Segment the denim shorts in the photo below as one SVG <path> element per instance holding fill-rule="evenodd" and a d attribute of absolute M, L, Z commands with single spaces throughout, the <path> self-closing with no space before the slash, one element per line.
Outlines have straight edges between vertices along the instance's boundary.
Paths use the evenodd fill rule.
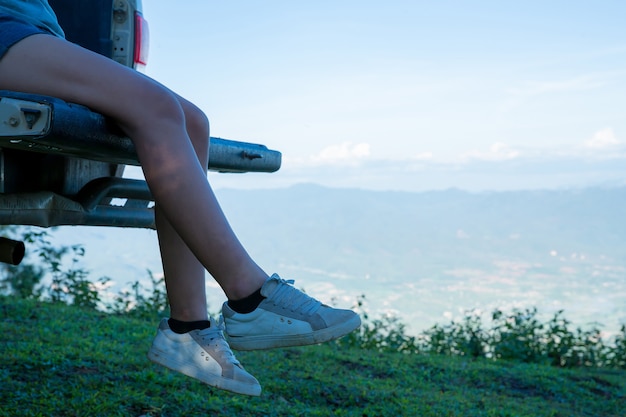
<path fill-rule="evenodd" d="M 18 42 L 29 36 L 37 34 L 50 34 L 50 32 L 20 20 L 8 14 L 0 14 L 0 60 L 12 46 Z"/>

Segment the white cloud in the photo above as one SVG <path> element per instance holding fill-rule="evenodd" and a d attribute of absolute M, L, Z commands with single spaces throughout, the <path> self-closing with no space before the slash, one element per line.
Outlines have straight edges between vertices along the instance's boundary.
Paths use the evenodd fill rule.
<path fill-rule="evenodd" d="M 507 93 L 517 96 L 534 96 L 551 93 L 578 91 L 588 90 L 603 86 L 605 82 L 602 75 L 595 74 L 591 75 L 585 75 L 565 80 L 551 81 L 527 81 L 520 87 L 506 89 Z"/>
<path fill-rule="evenodd" d="M 458 239 L 469 239 L 470 237 L 471 236 L 464 231 L 465 230 L 459 229 L 458 229 L 456 233 L 457 240 Z"/>
<path fill-rule="evenodd" d="M 329 146 L 316 155 L 311 156 L 311 162 L 318 164 L 346 164 L 344 163 L 352 164 L 357 162 L 357 161 L 370 156 L 370 145 L 367 143 L 360 143 L 354 144 L 351 142 L 345 142 L 343 143 Z"/>
<path fill-rule="evenodd" d="M 461 160 L 476 159 L 490 161 L 499 161 L 515 159 L 521 155 L 521 152 L 517 150 L 511 148 L 507 145 L 501 142 L 497 142 L 492 144 L 487 152 L 485 152 L 474 150 L 461 155 Z"/>
<path fill-rule="evenodd" d="M 621 143 L 615 136 L 614 131 L 610 128 L 605 128 L 595 133 L 591 139 L 585 142 L 585 146 L 589 148 L 598 149 L 603 149 L 615 146 Z"/>
<path fill-rule="evenodd" d="M 419 161 L 426 161 L 433 160 L 433 153 L 428 151 L 429 152 L 423 152 L 413 155 L 411 159 Z"/>

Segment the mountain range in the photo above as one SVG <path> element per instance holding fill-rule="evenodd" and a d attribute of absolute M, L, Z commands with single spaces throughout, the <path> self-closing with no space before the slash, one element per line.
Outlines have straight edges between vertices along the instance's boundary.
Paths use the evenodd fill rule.
<path fill-rule="evenodd" d="M 495 308 L 505 309 L 538 307 L 541 314 L 551 315 L 562 308 L 573 323 L 583 326 L 598 321 L 609 332 L 626 322 L 626 223 L 623 219 L 626 208 L 626 187 L 600 187 L 576 189 L 484 192 L 469 192 L 456 189 L 421 192 L 401 192 L 332 188 L 309 184 L 301 184 L 287 188 L 246 190 L 219 189 L 216 194 L 234 230 L 257 262 L 269 272 L 277 272 L 286 279 L 295 279 L 295 285 L 326 302 L 350 308 L 362 294 L 366 297 L 365 309 L 374 314 L 393 314 L 398 316 L 412 333 L 462 317 L 468 310 L 487 315 Z M 86 250 L 85 263 L 95 276 L 111 276 L 115 291 L 130 282 L 147 278 L 146 268 L 158 275 L 161 270 L 155 231 L 77 227 L 64 227 L 54 231 L 55 239 L 65 244 L 82 243 Z M 207 284 L 211 312 L 218 311 L 224 296 L 210 278 Z"/>

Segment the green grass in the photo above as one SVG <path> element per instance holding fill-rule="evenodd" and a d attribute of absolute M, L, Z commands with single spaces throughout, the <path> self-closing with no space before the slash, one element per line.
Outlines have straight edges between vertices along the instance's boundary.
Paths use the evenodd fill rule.
<path fill-rule="evenodd" d="M 265 390 L 260 398 L 245 397 L 214 389 L 149 362 L 146 357 L 157 323 L 100 313 L 75 307 L 0 297 L 0 416 L 371 416 L 623 416 L 626 411 L 626 371 L 611 369 L 565 369 L 509 362 L 473 361 L 457 357 L 392 354 L 341 347 L 333 343 L 312 347 L 253 352 L 239 352 L 237 356 L 249 371 L 259 379 Z"/>

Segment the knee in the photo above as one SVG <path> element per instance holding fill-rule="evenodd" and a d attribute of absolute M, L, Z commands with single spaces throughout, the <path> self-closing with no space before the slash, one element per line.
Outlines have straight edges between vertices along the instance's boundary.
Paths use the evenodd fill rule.
<path fill-rule="evenodd" d="M 193 104 L 187 103 L 183 107 L 185 114 L 186 129 L 201 162 L 208 162 L 208 155 L 210 132 L 210 125 L 209 120 L 205 113 Z"/>
<path fill-rule="evenodd" d="M 204 112 L 194 105 L 189 105 L 184 108 L 186 121 L 187 130 L 191 136 L 197 137 L 201 140 L 205 140 L 208 141 L 210 133 L 210 126 L 208 118 Z"/>
<path fill-rule="evenodd" d="M 144 136 L 148 140 L 158 137 L 153 132 L 167 132 L 171 134 L 172 130 L 182 132 L 185 127 L 186 120 L 184 111 L 177 98 L 171 91 L 153 84 L 148 84 L 139 89 L 135 95 L 136 100 L 132 101 L 132 107 L 126 110 L 120 121 L 122 125 L 130 136 L 136 140 Z"/>

